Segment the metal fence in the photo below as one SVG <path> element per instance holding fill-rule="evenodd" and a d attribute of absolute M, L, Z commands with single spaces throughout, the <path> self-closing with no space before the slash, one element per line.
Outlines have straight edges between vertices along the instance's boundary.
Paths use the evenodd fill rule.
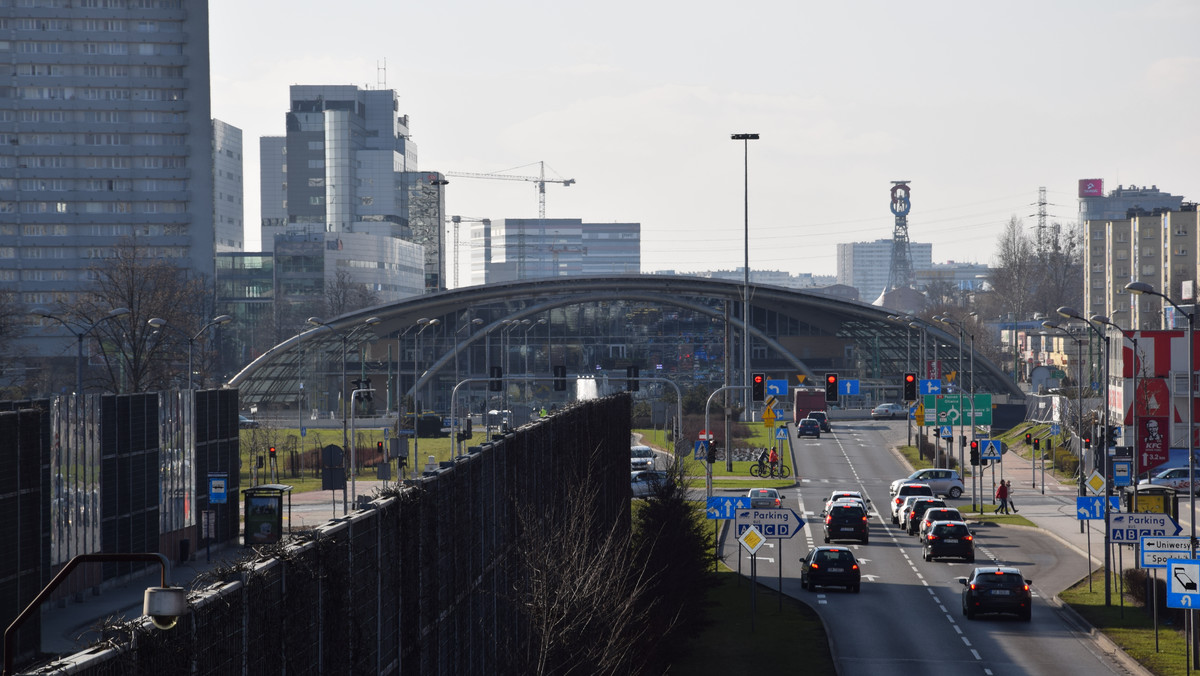
<path fill-rule="evenodd" d="M 72 656 L 53 665 L 63 673 L 98 675 L 129 673 L 182 674 L 513 674 L 513 655 L 524 650 L 531 634 L 512 592 L 527 573 L 518 563 L 519 547 L 538 547 L 539 543 L 520 541 L 521 519 L 536 514 L 547 520 L 569 502 L 583 501 L 606 529 L 614 523 L 628 532 L 630 515 L 626 465 L 630 428 L 630 397 L 624 394 L 578 404 L 521 428 L 374 499 L 369 507 L 318 527 L 307 539 L 286 541 L 229 568 L 222 581 L 192 592 L 190 613 L 171 631 L 152 631 L 139 626 L 109 649 Z M 563 533 L 559 536 L 585 541 L 602 533 Z M 594 491 L 572 490 L 586 477 Z"/>

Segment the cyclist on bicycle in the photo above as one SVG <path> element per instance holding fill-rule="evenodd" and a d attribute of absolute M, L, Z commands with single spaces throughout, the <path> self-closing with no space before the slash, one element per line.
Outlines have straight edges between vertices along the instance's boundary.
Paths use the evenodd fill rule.
<path fill-rule="evenodd" d="M 760 472 L 767 469 L 769 460 L 769 454 L 768 450 L 764 448 L 758 458 L 758 464 Z"/>
<path fill-rule="evenodd" d="M 770 450 L 768 461 L 770 465 L 772 474 L 778 473 L 779 468 L 779 457 L 776 450 L 776 447 L 772 446 Z"/>

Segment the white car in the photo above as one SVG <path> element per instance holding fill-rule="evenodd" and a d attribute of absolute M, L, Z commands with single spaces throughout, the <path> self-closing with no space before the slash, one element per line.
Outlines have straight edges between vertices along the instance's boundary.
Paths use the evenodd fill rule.
<path fill-rule="evenodd" d="M 1143 479 L 1138 482 L 1139 486 L 1153 485 L 1169 487 L 1182 493 L 1187 493 L 1189 482 L 1189 470 L 1186 466 L 1162 470 L 1149 479 Z M 1200 495 L 1200 473 L 1198 473 L 1196 482 L 1193 486 L 1196 494 Z"/>
<path fill-rule="evenodd" d="M 631 447 L 631 471 L 648 470 L 655 469 L 656 462 L 654 450 L 650 447 L 641 445 Z"/>
<path fill-rule="evenodd" d="M 916 483 L 902 484 L 891 502 L 891 514 L 893 524 L 900 524 L 899 516 L 899 512 L 904 503 L 906 498 L 910 496 L 917 496 L 934 497 L 933 489 L 927 484 Z"/>
<path fill-rule="evenodd" d="M 645 498 L 655 494 L 661 485 L 669 480 L 666 472 L 658 470 L 644 470 L 631 472 L 631 490 L 633 498 Z"/>
<path fill-rule="evenodd" d="M 838 491 L 833 491 L 829 497 L 825 500 L 824 507 L 821 513 L 822 516 L 827 514 L 833 503 L 843 500 L 852 500 L 858 503 L 863 509 L 863 511 L 869 513 L 869 507 L 870 499 L 865 497 L 860 491 L 840 490 Z"/>
<path fill-rule="evenodd" d="M 872 410 L 871 415 L 872 419 L 888 419 L 905 418 L 908 414 L 908 409 L 900 404 L 889 403 L 885 403 L 877 406 Z"/>

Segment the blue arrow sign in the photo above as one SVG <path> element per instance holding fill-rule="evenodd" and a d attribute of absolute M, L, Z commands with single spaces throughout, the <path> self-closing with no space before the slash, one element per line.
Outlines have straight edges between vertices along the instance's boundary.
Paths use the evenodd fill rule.
<path fill-rule="evenodd" d="M 775 437 L 778 440 L 784 440 L 788 439 L 788 431 L 786 427 L 780 426 L 777 430 Z"/>
<path fill-rule="evenodd" d="M 749 497 L 743 496 L 738 497 L 734 496 L 723 496 L 721 497 L 710 497 L 707 499 L 706 512 L 706 517 L 711 520 L 724 519 L 734 519 L 737 510 L 750 508 L 751 503 Z"/>
<path fill-rule="evenodd" d="M 1143 536 L 1176 536 L 1183 530 L 1176 520 L 1167 514 L 1155 513 L 1125 513 L 1113 516 L 1110 520 L 1110 541 L 1121 543 L 1138 543 Z"/>
<path fill-rule="evenodd" d="M 765 392 L 767 395 L 782 396 L 786 396 L 788 392 L 788 385 L 786 379 L 767 379 L 765 386 Z"/>
<path fill-rule="evenodd" d="M 694 442 L 694 459 L 700 461 L 706 461 L 707 459 L 708 442 L 704 440 L 698 440 Z"/>
<path fill-rule="evenodd" d="M 845 395 L 859 395 L 859 379 L 846 379 L 838 381 L 841 389 L 840 394 Z"/>
<path fill-rule="evenodd" d="M 1167 606 L 1175 608 L 1194 608 L 1200 605 L 1200 561 L 1191 559 L 1168 559 L 1166 568 L 1167 588 Z"/>
<path fill-rule="evenodd" d="M 1000 440 L 990 439 L 980 440 L 981 448 L 980 459 L 1000 460 L 1002 453 L 1002 445 Z"/>
<path fill-rule="evenodd" d="M 924 379 L 920 381 L 920 392 L 923 394 L 941 394 L 941 381 L 936 379 Z"/>
<path fill-rule="evenodd" d="M 1105 518 L 1105 503 L 1104 496 L 1077 496 L 1077 504 L 1076 515 L 1078 520 L 1100 520 Z M 1113 512 L 1119 512 L 1119 496 L 1109 496 L 1109 510 Z"/>
<path fill-rule="evenodd" d="M 1051 425 L 1051 435 L 1061 435 L 1061 427 L 1059 423 L 1055 423 Z"/>

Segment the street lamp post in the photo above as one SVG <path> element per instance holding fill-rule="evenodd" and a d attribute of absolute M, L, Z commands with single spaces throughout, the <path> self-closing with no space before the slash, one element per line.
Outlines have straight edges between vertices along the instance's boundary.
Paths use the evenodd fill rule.
<path fill-rule="evenodd" d="M 745 388 L 743 392 L 744 410 L 746 414 L 746 420 L 750 420 L 751 403 L 750 368 L 750 289 L 749 245 L 748 235 L 749 231 L 748 208 L 748 141 L 757 140 L 761 137 L 756 133 L 737 133 L 731 135 L 731 139 L 737 141 L 743 141 L 744 149 L 744 271 L 743 304 L 743 384 Z"/>
<path fill-rule="evenodd" d="M 1099 329 L 1093 321 L 1085 317 L 1077 310 L 1066 305 L 1057 309 L 1060 316 L 1081 321 L 1103 341 L 1104 351 L 1101 390 L 1103 430 L 1104 428 L 1103 442 L 1100 449 L 1103 462 L 1103 473 L 1105 481 L 1105 596 L 1106 606 L 1111 606 L 1111 565 L 1110 514 L 1107 508 L 1108 500 L 1111 495 L 1111 478 L 1109 470 L 1110 463 L 1108 449 L 1109 410 L 1107 393 L 1109 384 L 1108 374 L 1110 355 L 1109 339 L 1106 332 Z"/>
<path fill-rule="evenodd" d="M 106 321 L 129 315 L 131 310 L 122 307 L 111 310 L 105 316 L 90 324 L 85 325 L 69 322 L 51 313 L 47 308 L 34 308 L 30 314 L 57 321 L 76 337 L 77 347 L 76 372 L 76 386 L 75 393 L 78 398 L 83 396 L 83 342 L 86 335 Z M 81 328 L 77 331 L 77 326 Z"/>
<path fill-rule="evenodd" d="M 169 324 L 166 319 L 155 317 L 147 321 L 147 324 L 158 329 L 169 328 L 178 332 L 186 338 L 188 342 L 188 390 L 193 391 L 193 349 L 197 340 L 207 329 L 211 327 L 228 323 L 232 321 L 232 316 L 226 314 L 217 316 L 209 322 L 205 324 L 193 335 L 189 337 L 179 329 Z"/>
<path fill-rule="evenodd" d="M 1075 373 L 1077 384 L 1077 404 L 1076 435 L 1078 446 L 1078 455 L 1080 462 L 1078 473 L 1078 496 L 1084 496 L 1084 480 L 1082 468 L 1083 452 L 1083 414 L 1082 410 L 1083 402 L 1083 373 L 1082 350 L 1083 340 L 1055 322 L 1045 321 L 1042 326 L 1063 332 L 1075 342 L 1077 349 L 1077 359 Z M 1084 526 L 1083 520 L 1080 521 L 1081 533 Z"/>
<path fill-rule="evenodd" d="M 934 319 L 948 325 L 958 329 L 959 339 L 959 347 L 957 359 L 960 409 L 966 409 L 961 400 L 962 386 L 961 372 L 963 364 L 962 353 L 964 332 L 964 328 L 961 322 L 949 316 L 935 316 Z M 960 470 L 964 469 L 964 442 L 965 438 L 962 411 L 960 410 L 958 443 L 959 447 L 959 466 Z M 975 421 L 973 390 L 973 371 L 970 376 L 971 380 L 970 405 L 972 438 L 974 437 Z M 973 482 L 972 499 L 974 503 L 974 471 L 973 474 Z"/>
<path fill-rule="evenodd" d="M 420 411 L 418 399 L 419 369 L 418 363 L 421 351 L 421 344 L 420 337 L 424 330 L 432 326 L 440 325 L 440 320 L 436 318 L 419 318 L 416 325 L 420 326 L 414 336 L 414 348 L 413 371 L 414 380 L 412 392 L 413 410 L 413 464 L 419 462 L 419 433 L 418 422 L 420 415 Z"/>
<path fill-rule="evenodd" d="M 1187 427 L 1186 431 L 1187 441 L 1189 485 L 1193 488 L 1189 491 L 1190 515 L 1190 534 L 1189 557 L 1194 560 L 1197 556 L 1196 502 L 1195 488 L 1194 418 L 1194 342 L 1195 308 L 1191 313 L 1186 311 L 1165 294 L 1157 291 L 1150 285 L 1144 282 L 1135 281 L 1126 284 L 1125 289 L 1133 293 L 1157 296 L 1187 317 L 1188 323 L 1186 338 L 1187 366 L 1187 399 L 1185 407 L 1187 411 Z M 1197 642 L 1196 621 L 1196 610 L 1189 610 L 1192 630 L 1192 639 L 1191 644 L 1194 648 Z M 1193 649 L 1192 654 L 1194 667 L 1200 667 L 1200 657 Z"/>
<path fill-rule="evenodd" d="M 479 318 L 473 318 L 455 331 L 454 346 L 455 376 L 454 381 L 456 386 L 459 382 L 460 377 L 459 362 L 459 341 L 458 337 L 464 331 L 469 329 L 473 326 L 478 326 L 483 324 L 483 320 Z M 470 374 L 471 366 L 470 359 L 468 359 L 468 371 Z M 459 429 L 457 423 L 455 423 L 455 429 Z"/>
<path fill-rule="evenodd" d="M 365 319 L 364 323 L 345 333 L 340 333 L 329 324 L 322 321 L 316 317 L 307 318 L 307 323 L 317 326 L 326 328 L 339 335 L 342 343 L 341 370 L 341 382 L 339 386 L 339 392 L 342 398 L 343 442 L 343 461 L 349 447 L 348 430 L 347 406 L 353 406 L 353 402 L 348 400 L 346 389 L 346 372 L 347 348 L 349 339 L 359 331 L 374 325 L 379 324 L 382 320 L 378 317 L 373 316 Z M 348 494 L 343 488 L 343 514 L 348 513 Z M 352 487 L 355 481 L 357 467 L 350 466 L 350 480 Z"/>

